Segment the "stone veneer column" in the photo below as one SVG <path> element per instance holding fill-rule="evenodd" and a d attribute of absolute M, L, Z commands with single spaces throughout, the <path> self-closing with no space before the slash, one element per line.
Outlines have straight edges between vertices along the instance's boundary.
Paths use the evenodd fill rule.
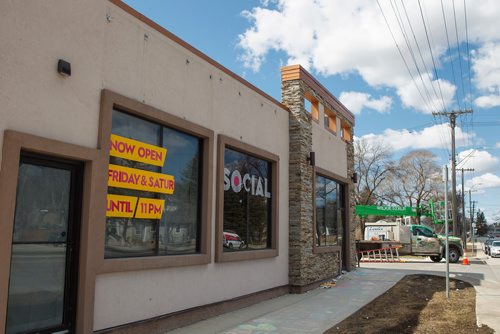
<path fill-rule="evenodd" d="M 310 164 L 307 158 L 312 150 L 312 118 L 305 109 L 304 102 L 304 94 L 307 87 L 302 80 L 290 80 L 282 82 L 282 101 L 290 109 L 289 120 L 289 253 L 289 283 L 292 288 L 292 292 L 302 292 L 314 286 L 314 284 L 333 277 L 339 274 L 341 261 L 339 252 L 313 253 L 314 230 L 313 215 L 313 185 L 314 169 Z M 354 269 L 356 262 L 356 256 L 354 238 L 354 225 L 352 221 L 354 217 L 354 186 L 352 182 L 348 183 L 346 227 L 348 236 L 344 242 L 348 243 L 350 268 Z M 346 144 L 348 178 L 351 179 L 354 172 L 354 152 L 352 142 Z M 321 97 L 315 96 L 321 101 Z"/>
<path fill-rule="evenodd" d="M 311 117 L 305 112 L 304 103 L 304 91 L 300 80 L 282 81 L 282 101 L 290 109 L 289 120 L 289 241 L 289 284 L 293 286 L 302 286 L 309 283 L 305 276 L 306 266 L 305 260 L 308 254 L 312 256 L 312 234 L 313 230 L 312 219 L 313 214 L 312 195 L 312 182 L 313 168 L 307 160 L 312 147 L 312 128 Z"/>
<path fill-rule="evenodd" d="M 355 214 L 355 208 L 356 204 L 355 199 L 355 184 L 351 181 L 350 181 L 349 184 L 348 201 L 347 205 L 346 210 L 348 210 L 348 215 L 346 223 L 349 230 L 350 264 L 349 262 L 351 271 L 356 268 L 357 262 L 356 246 L 355 239 L 356 241 L 355 233 L 357 224 L 356 222 L 358 218 Z M 352 140 L 347 146 L 347 170 L 349 181 L 352 180 L 355 171 L 354 168 L 354 146 Z M 354 126 L 351 130 L 351 136 L 354 137 Z"/>

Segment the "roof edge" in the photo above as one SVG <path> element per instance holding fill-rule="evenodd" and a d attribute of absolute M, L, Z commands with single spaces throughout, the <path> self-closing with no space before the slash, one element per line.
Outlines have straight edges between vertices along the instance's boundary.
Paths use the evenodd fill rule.
<path fill-rule="evenodd" d="M 299 64 L 285 66 L 281 68 L 282 77 L 282 81 L 296 80 L 299 79 L 303 81 L 312 89 L 318 93 L 329 103 L 335 108 L 354 125 L 355 123 L 355 117 L 353 113 L 346 107 L 327 89 L 312 75 L 305 69 Z"/>

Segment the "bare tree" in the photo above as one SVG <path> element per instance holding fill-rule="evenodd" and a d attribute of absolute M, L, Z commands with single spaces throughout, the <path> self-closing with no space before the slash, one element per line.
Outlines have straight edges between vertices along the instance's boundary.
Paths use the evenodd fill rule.
<path fill-rule="evenodd" d="M 437 158 L 432 152 L 425 150 L 414 150 L 401 157 L 397 166 L 386 179 L 380 193 L 381 199 L 386 203 L 404 206 L 418 207 L 428 200 L 438 198 L 441 188 L 441 171 L 439 166 L 436 162 Z M 417 222 L 420 222 L 420 217 L 416 216 Z"/>
<path fill-rule="evenodd" d="M 354 167 L 358 177 L 358 181 L 356 185 L 355 200 L 357 205 L 366 205 L 375 204 L 378 199 L 377 190 L 394 168 L 394 164 L 391 159 L 392 153 L 390 149 L 381 142 L 374 141 L 363 138 L 355 140 L 354 145 Z M 360 219 L 359 229 L 358 233 L 363 234 L 364 230 L 365 219 Z"/>

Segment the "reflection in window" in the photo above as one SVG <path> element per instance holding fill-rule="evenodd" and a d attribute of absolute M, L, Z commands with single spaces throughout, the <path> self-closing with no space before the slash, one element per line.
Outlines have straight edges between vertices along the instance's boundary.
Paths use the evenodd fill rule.
<path fill-rule="evenodd" d="M 162 172 L 171 175 L 175 176 L 175 191 L 173 195 L 164 195 L 165 201 L 165 212 L 162 218 L 160 226 L 160 252 L 168 254 L 175 254 L 196 253 L 198 248 L 199 234 L 200 230 L 198 225 L 200 189 L 200 153 L 199 151 L 201 143 L 200 139 L 172 129 L 164 128 L 163 133 L 164 143 L 162 145 L 168 149 L 167 157 Z"/>
<path fill-rule="evenodd" d="M 7 318 L 6 333 L 17 333 L 32 332 L 32 329 L 58 326 L 63 323 L 66 268 L 67 238 L 70 202 L 71 182 L 71 171 L 59 168 L 55 168 L 28 163 L 21 163 L 19 169 L 14 227 L 10 268 L 9 293 L 7 301 L 1 301 L 7 303 Z"/>
<path fill-rule="evenodd" d="M 227 148 L 224 155 L 224 198 L 223 241 L 224 251 L 250 250 L 271 249 L 271 197 L 272 191 L 271 168 L 271 162 Z"/>
<path fill-rule="evenodd" d="M 199 209 L 201 193 L 200 189 L 201 183 L 200 171 L 202 139 L 119 111 L 113 110 L 112 134 L 168 149 L 163 166 L 156 166 L 151 164 L 110 156 L 110 163 L 139 170 L 165 174 L 173 176 L 175 181 L 175 188 L 173 194 L 166 194 L 147 191 L 108 187 L 108 194 L 129 196 L 137 198 L 165 200 L 161 219 L 130 218 L 108 217 L 106 225 L 105 258 L 164 255 L 191 254 L 200 252 L 200 218 Z"/>
<path fill-rule="evenodd" d="M 18 194 L 23 194 L 23 196 L 18 198 L 16 204 L 15 222 L 13 234 L 13 243 L 40 242 L 66 242 L 66 237 L 68 214 L 67 206 L 69 202 L 70 192 L 70 183 L 71 171 L 30 164 L 23 163 L 20 165 L 18 185 Z"/>
<path fill-rule="evenodd" d="M 316 179 L 315 199 L 316 203 L 316 244 L 319 246 L 331 246 L 342 245 L 342 239 L 344 223 L 344 217 L 345 208 L 343 196 L 344 196 L 344 186 L 331 179 L 318 175 L 317 174 Z"/>

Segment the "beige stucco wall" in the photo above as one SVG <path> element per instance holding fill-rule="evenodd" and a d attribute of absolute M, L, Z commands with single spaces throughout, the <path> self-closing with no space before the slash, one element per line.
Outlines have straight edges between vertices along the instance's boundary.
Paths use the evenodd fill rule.
<path fill-rule="evenodd" d="M 346 152 L 347 145 L 340 137 L 340 125 L 338 117 L 337 120 L 337 133 L 335 134 L 324 127 L 324 108 L 320 103 L 319 108 L 319 122 L 313 121 L 312 124 L 312 148 L 315 153 L 316 166 L 332 172 L 342 177 L 347 178 L 347 150 Z"/>
<path fill-rule="evenodd" d="M 94 322 L 94 329 L 98 330 L 227 299 L 287 284 L 288 279 L 288 115 L 286 111 L 216 68 L 105 0 L 70 1 L 58 0 L 30 1 L 7 1 L 0 1 L 0 148 L 2 144 L 4 130 L 11 129 L 96 149 L 101 89 L 106 88 L 211 129 L 217 134 L 240 138 L 245 142 L 280 156 L 279 256 L 275 258 L 219 264 L 213 262 L 208 265 L 98 275 L 96 283 Z M 72 77 L 61 77 L 55 70 L 59 57 L 72 63 Z M 112 18 L 110 22 L 106 19 L 107 13 Z M 215 188 L 213 199 L 215 206 Z M 213 223 L 212 239 L 215 227 Z"/>

